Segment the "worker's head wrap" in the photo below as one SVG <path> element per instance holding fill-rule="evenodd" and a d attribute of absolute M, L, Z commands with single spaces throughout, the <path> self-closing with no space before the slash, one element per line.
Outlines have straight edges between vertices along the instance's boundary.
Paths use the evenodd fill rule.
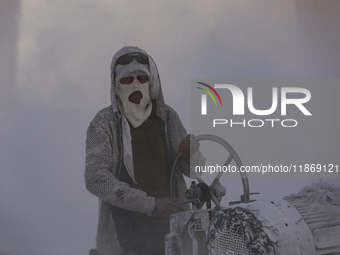
<path fill-rule="evenodd" d="M 148 69 L 148 65 L 138 63 L 134 58 L 131 63 L 124 65 L 116 65 L 115 70 L 115 82 L 117 86 L 117 97 L 118 107 L 134 128 L 139 127 L 150 116 L 152 109 L 152 104 L 150 98 L 150 93 L 149 89 L 150 85 L 148 81 L 144 83 L 140 83 L 136 76 L 141 75 L 146 75 L 150 78 L 150 73 Z M 129 84 L 122 84 L 120 81 L 123 77 L 133 76 L 133 82 Z M 132 96 L 136 94 L 142 96 L 138 104 L 130 100 L 131 95 Z"/>

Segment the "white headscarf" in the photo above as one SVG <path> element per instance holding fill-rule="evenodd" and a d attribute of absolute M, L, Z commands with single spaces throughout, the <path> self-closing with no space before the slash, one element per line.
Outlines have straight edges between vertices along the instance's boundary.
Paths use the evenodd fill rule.
<path fill-rule="evenodd" d="M 145 75 L 145 72 L 138 71 L 140 72 L 135 72 L 127 74 L 128 76 L 132 76 L 134 79 L 131 84 L 121 84 L 118 80 L 118 88 L 117 92 L 118 106 L 121 111 L 124 115 L 129 121 L 134 128 L 138 127 L 143 124 L 146 119 L 150 116 L 152 109 L 152 104 L 150 99 L 149 82 L 141 83 L 137 80 L 137 75 Z M 130 95 L 137 91 L 141 93 L 142 97 L 139 103 L 137 104 L 130 101 L 129 98 Z"/>
<path fill-rule="evenodd" d="M 137 78 L 137 75 L 148 75 L 150 78 L 150 73 L 148 69 L 148 65 L 144 65 L 137 62 L 135 58 L 133 61 L 126 65 L 117 65 L 115 69 L 115 82 L 118 86 L 117 87 L 117 95 L 118 107 L 127 119 L 131 123 L 134 128 L 139 127 L 150 116 L 152 109 L 152 104 L 150 99 L 149 82 L 144 83 L 140 83 Z M 129 97 L 133 92 L 141 91 L 142 97 L 139 104 L 134 103 L 129 101 Z M 131 84 L 121 84 L 120 79 L 128 76 L 132 76 L 135 78 Z"/>

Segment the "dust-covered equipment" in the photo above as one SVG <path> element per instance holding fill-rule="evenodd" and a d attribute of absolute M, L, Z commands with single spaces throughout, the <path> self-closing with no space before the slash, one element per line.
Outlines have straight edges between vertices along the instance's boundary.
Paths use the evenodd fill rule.
<path fill-rule="evenodd" d="M 305 254 L 311 255 L 315 254 L 313 235 L 304 221 L 299 221 L 301 217 L 294 207 L 282 200 L 278 203 L 263 201 L 257 201 L 253 203 L 237 205 L 218 211 L 212 219 L 207 232 L 207 254 L 212 254 L 216 255 L 229 254 L 247 255 L 254 254 Z"/>
<path fill-rule="evenodd" d="M 305 187 L 297 194 L 286 196 L 284 199 L 294 206 L 301 216 L 300 221 L 305 221 L 312 234 L 315 245 L 315 254 L 329 254 L 340 255 L 340 188 L 322 181 L 321 179 L 320 182 Z"/>
<path fill-rule="evenodd" d="M 278 201 L 250 201 L 250 196 L 248 180 L 246 174 L 241 174 L 244 193 L 241 197 L 241 201 L 235 202 L 231 206 L 223 208 L 219 203 L 221 198 L 225 193 L 225 189 L 218 182 L 220 174 L 209 187 L 199 176 L 198 185 L 193 181 L 186 194 L 188 201 L 184 201 L 192 204 L 192 210 L 172 215 L 170 219 L 170 233 L 165 237 L 166 255 L 187 255 L 191 254 L 198 255 L 246 255 L 255 254 L 288 255 L 318 255 L 327 254 L 340 255 L 340 189 L 332 185 L 322 182 L 305 187 L 297 194 L 288 196 Z M 242 162 L 236 153 L 227 142 L 218 137 L 208 135 L 196 136 L 197 141 L 204 140 L 211 140 L 219 143 L 229 151 L 230 155 L 225 164 L 226 166 L 234 159 L 238 168 L 242 167 Z M 210 205 L 211 200 L 216 206 L 213 210 Z M 207 204 L 207 209 L 201 209 L 204 203 Z M 173 172 L 176 167 L 174 163 Z"/>
<path fill-rule="evenodd" d="M 186 200 L 181 203 L 192 203 L 192 210 L 175 214 L 170 217 L 170 232 L 165 238 L 165 253 L 168 255 L 206 254 L 206 234 L 212 218 L 216 211 L 223 208 L 220 203 L 221 198 L 225 195 L 225 188 L 221 185 L 219 181 L 223 172 L 220 172 L 210 186 L 207 185 L 199 175 L 197 175 L 198 185 L 193 181 L 186 193 L 187 202 Z M 194 137 L 196 141 L 207 140 L 219 143 L 229 152 L 229 156 L 224 164 L 226 167 L 234 160 L 237 167 L 241 169 L 242 163 L 238 155 L 231 145 L 219 137 L 211 135 L 202 135 Z M 243 194 L 240 201 L 235 203 L 248 203 L 250 200 L 250 196 L 248 179 L 246 173 L 240 171 L 243 188 Z M 178 160 L 178 155 L 174 162 L 171 173 L 170 185 L 171 189 L 171 196 L 176 198 L 174 184 L 175 172 Z M 216 205 L 215 209 L 211 209 L 211 201 Z M 203 204 L 207 204 L 207 209 L 202 210 Z M 195 170 L 191 173 L 195 174 Z"/>
<path fill-rule="evenodd" d="M 211 254 L 215 255 L 224 254 L 299 254 L 308 255 L 331 254 L 340 254 L 340 189 L 325 182 L 321 182 L 303 188 L 298 194 L 288 196 L 279 201 L 257 201 L 252 203 L 236 205 L 220 210 L 215 214 L 211 221 L 207 233 L 206 248 L 206 254 Z"/>

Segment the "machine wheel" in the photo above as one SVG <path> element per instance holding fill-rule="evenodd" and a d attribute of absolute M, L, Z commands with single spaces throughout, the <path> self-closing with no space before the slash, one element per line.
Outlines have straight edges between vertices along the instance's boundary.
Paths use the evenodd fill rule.
<path fill-rule="evenodd" d="M 196 136 L 193 138 L 195 141 L 199 141 L 206 140 L 213 141 L 218 143 L 222 146 L 229 152 L 229 156 L 223 166 L 227 166 L 234 160 L 239 171 L 242 165 L 243 166 L 241 159 L 231 145 L 223 139 L 214 135 L 204 134 L 202 135 Z M 240 172 L 243 188 L 243 194 L 241 197 L 241 202 L 246 203 L 250 202 L 249 184 L 247 176 L 245 172 L 238 171 Z M 181 153 L 178 153 L 175 158 L 172 168 L 171 172 L 170 187 L 170 191 L 171 197 L 176 197 L 175 182 L 175 173 L 179 159 Z M 224 172 L 220 172 L 214 180 L 209 187 L 211 191 L 212 190 L 218 182 Z M 222 207 L 215 195 L 211 192 L 210 193 L 211 199 L 219 208 L 223 208 Z M 197 181 L 200 183 L 205 183 L 201 177 L 197 175 Z"/>

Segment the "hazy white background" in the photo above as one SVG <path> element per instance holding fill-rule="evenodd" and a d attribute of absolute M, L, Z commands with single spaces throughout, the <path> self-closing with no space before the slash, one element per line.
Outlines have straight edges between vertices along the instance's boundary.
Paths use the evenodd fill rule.
<path fill-rule="evenodd" d="M 28 1 L 0 0 L 0 219 L 0 252 L 23 255 L 87 254 L 89 249 L 94 247 L 98 212 L 97 199 L 85 190 L 83 178 L 85 149 L 85 135 L 88 124 L 98 110 L 109 105 L 110 75 L 109 68 L 112 55 L 123 46 L 135 45 L 147 51 L 157 63 L 160 73 L 166 102 L 178 112 L 185 126 L 189 129 L 189 86 L 191 77 L 280 78 L 288 77 L 317 78 L 340 78 L 340 1 L 293 0 L 267 1 L 261 0 L 180 1 L 80 0 L 32 0 Z M 298 191 L 313 180 L 300 179 L 283 184 L 255 181 L 252 186 L 255 191 L 267 191 L 262 197 L 279 197 Z M 334 122 L 327 140 L 332 148 L 338 148 L 336 132 L 340 127 L 339 122 Z M 339 185 L 339 178 L 329 181 Z M 331 107 L 339 107 L 339 102 L 334 102 Z M 243 155 L 245 162 L 248 155 Z M 329 116 L 336 119 L 340 116 Z"/>

